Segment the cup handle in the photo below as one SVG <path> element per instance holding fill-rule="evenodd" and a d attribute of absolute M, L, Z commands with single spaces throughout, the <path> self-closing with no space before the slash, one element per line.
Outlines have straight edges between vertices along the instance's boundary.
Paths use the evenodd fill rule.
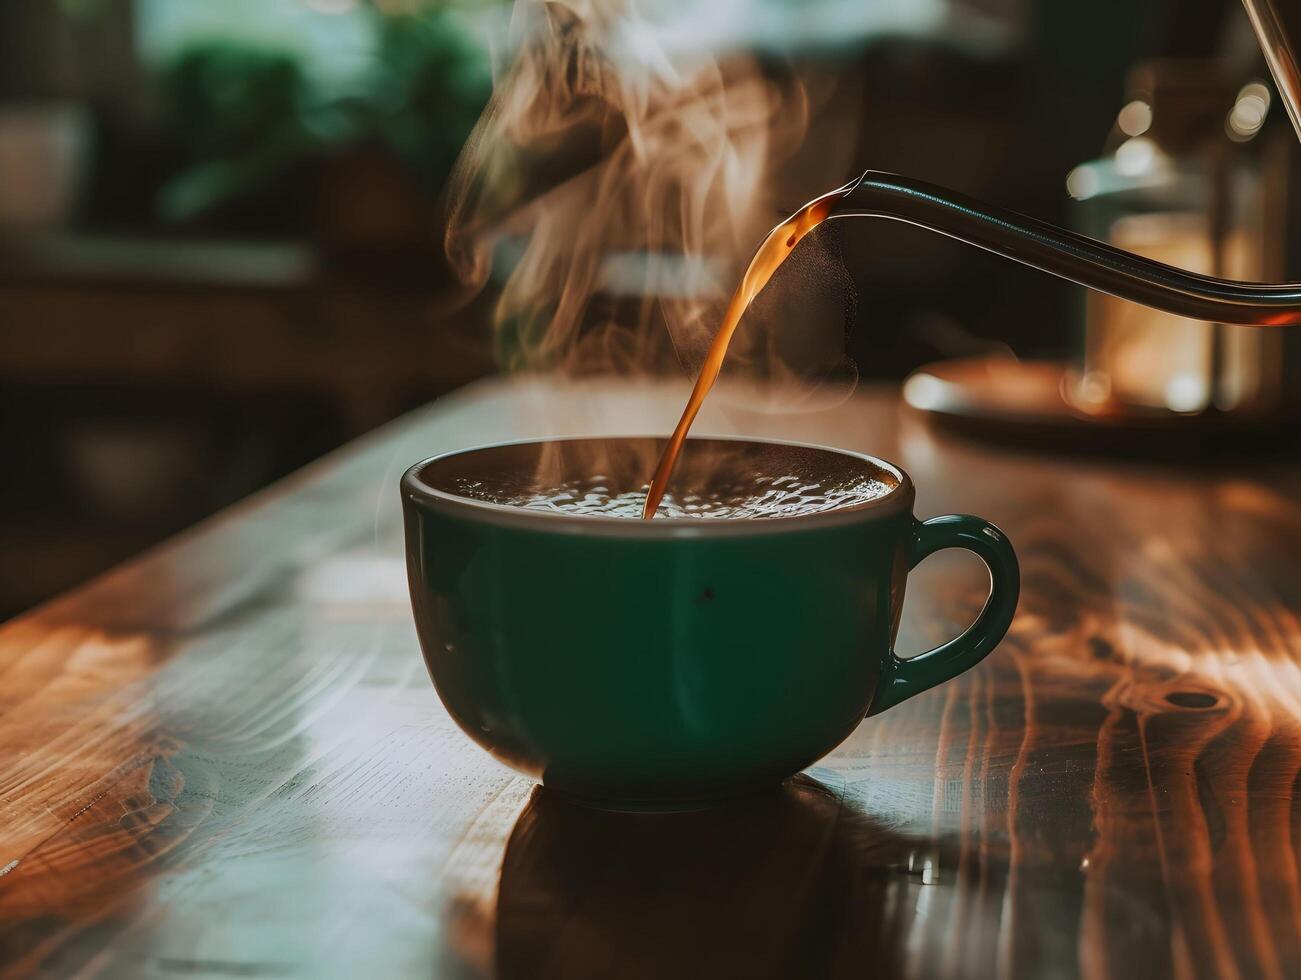
<path fill-rule="evenodd" d="M 1007 632 L 1016 609 L 1019 592 L 1019 566 L 1014 550 L 1003 532 L 988 521 L 970 515 L 947 515 L 920 522 L 915 520 L 909 547 L 909 570 L 940 549 L 960 548 L 974 552 L 987 566 L 991 579 L 990 593 L 983 609 L 973 624 L 958 637 L 928 652 L 904 660 L 891 651 L 867 714 L 874 715 L 959 674 L 978 663 L 994 649 Z"/>

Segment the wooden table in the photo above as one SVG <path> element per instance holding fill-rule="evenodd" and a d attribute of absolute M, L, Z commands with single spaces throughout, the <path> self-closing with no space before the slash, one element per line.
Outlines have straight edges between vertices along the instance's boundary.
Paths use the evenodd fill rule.
<path fill-rule="evenodd" d="M 0 963 L 6 975 L 400 977 L 972 976 L 1301 976 L 1301 472 L 1294 468 L 1147 467 L 1020 456 L 941 438 L 898 411 L 892 391 L 866 391 L 840 407 L 784 418 L 712 403 L 700 431 L 766 434 L 865 449 L 899 460 L 919 483 L 918 514 L 974 511 L 1004 526 L 1021 552 L 1023 603 L 1008 639 L 976 671 L 863 724 L 843 747 L 773 797 L 697 815 L 627 816 L 572 809 L 491 760 L 452 725 L 427 681 L 410 622 L 399 538 L 397 476 L 407 464 L 440 450 L 518 436 L 667 429 L 683 389 L 493 383 L 476 386 L 406 418 L 127 566 L 0 629 Z M 952 635 L 977 612 L 985 584 L 973 562 L 936 557 L 918 569 L 910 588 L 900 650 L 919 650 Z"/>

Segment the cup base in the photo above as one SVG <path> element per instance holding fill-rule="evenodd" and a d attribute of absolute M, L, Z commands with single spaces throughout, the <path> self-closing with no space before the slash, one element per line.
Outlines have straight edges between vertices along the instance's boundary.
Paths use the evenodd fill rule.
<path fill-rule="evenodd" d="M 752 788 L 721 792 L 716 795 L 695 796 L 678 799 L 636 799 L 605 797 L 552 784 L 544 780 L 541 785 L 546 793 L 566 802 L 580 807 L 608 812 L 648 814 L 665 813 L 687 813 L 713 809 L 779 792 L 787 779 Z"/>

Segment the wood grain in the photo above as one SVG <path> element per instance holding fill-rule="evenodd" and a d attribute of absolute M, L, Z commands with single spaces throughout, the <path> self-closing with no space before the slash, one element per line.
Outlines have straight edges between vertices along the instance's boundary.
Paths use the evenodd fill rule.
<path fill-rule="evenodd" d="M 1023 603 L 1007 641 L 974 672 L 869 721 L 815 768 L 771 797 L 701 814 L 639 817 L 575 810 L 494 763 L 452 725 L 424 675 L 406 605 L 395 479 L 408 463 L 441 450 L 513 437 L 667 430 L 685 389 L 484 383 L 398 422 L 114 573 L 0 628 L 0 976 L 773 976 L 1052 977 L 1301 975 L 1301 470 L 1294 466 L 1138 465 L 1020 455 L 941 437 L 897 409 L 893 391 L 868 391 L 833 409 L 787 417 L 714 402 L 701 418 L 701 432 L 741 432 L 867 449 L 902 463 L 919 485 L 918 513 L 977 512 L 1006 528 L 1022 556 Z M 985 582 L 968 566 L 936 557 L 919 568 L 910 584 L 900 649 L 920 650 L 952 635 L 979 610 Z"/>

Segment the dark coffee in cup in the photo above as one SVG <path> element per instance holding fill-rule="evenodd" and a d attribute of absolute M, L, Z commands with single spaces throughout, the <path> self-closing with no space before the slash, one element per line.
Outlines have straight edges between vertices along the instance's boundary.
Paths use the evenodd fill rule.
<path fill-rule="evenodd" d="M 777 519 L 806 516 L 859 506 L 887 495 L 900 485 L 896 475 L 864 458 L 817 447 L 777 443 L 700 439 L 688 442 L 655 519 Z M 662 443 L 649 439 L 578 440 L 496 447 L 467 458 L 464 465 L 439 475 L 438 488 L 458 496 L 509 507 L 578 517 L 640 519 L 649 484 L 648 477 Z"/>

